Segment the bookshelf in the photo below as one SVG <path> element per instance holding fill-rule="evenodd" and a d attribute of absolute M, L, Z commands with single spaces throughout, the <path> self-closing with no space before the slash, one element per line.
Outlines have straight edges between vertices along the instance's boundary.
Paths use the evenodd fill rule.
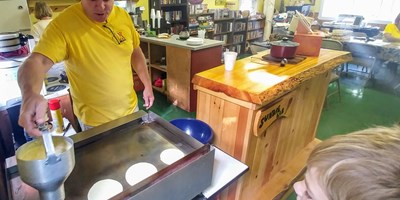
<path fill-rule="evenodd" d="M 154 8 L 156 10 L 160 10 L 162 19 L 161 20 L 161 28 L 157 29 L 159 33 L 167 32 L 168 33 L 179 34 L 184 28 L 189 26 L 188 9 L 188 4 L 187 0 L 149 0 L 149 7 L 150 9 Z M 149 19 L 151 18 L 149 15 Z"/>
<path fill-rule="evenodd" d="M 241 54 L 245 52 L 246 39 L 247 33 L 247 18 L 220 18 L 214 20 L 214 31 L 212 39 L 222 41 L 226 44 L 222 45 L 224 46 L 224 50 L 229 49 L 229 51 L 234 51 L 238 53 L 239 54 Z"/>
<path fill-rule="evenodd" d="M 248 42 L 261 41 L 263 40 L 264 29 L 265 23 L 265 18 L 263 17 L 261 18 L 249 18 L 249 19 L 247 23 L 247 35 L 246 37 Z"/>

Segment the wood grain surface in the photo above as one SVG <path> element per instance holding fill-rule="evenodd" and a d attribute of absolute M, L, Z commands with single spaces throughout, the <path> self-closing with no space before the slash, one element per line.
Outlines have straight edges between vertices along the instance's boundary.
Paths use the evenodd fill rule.
<path fill-rule="evenodd" d="M 351 54 L 347 52 L 326 50 L 322 49 L 319 57 L 308 57 L 305 61 L 295 65 L 287 65 L 281 68 L 277 65 L 252 63 L 250 58 L 243 59 L 236 62 L 233 72 L 225 72 L 223 65 L 197 74 L 193 80 L 198 96 L 196 117 L 210 125 L 214 133 L 213 144 L 249 166 L 249 170 L 236 184 L 232 185 L 222 192 L 218 199 L 256 199 L 269 200 L 282 195 L 282 191 L 287 190 L 290 184 L 304 167 L 309 152 L 316 143 L 315 136 L 327 90 L 331 69 L 351 59 Z M 256 117 L 258 112 L 269 109 L 277 102 L 288 97 L 293 98 L 290 110 L 286 117 L 280 118 L 275 121 L 267 128 L 255 133 L 253 128 L 258 122 Z M 268 52 L 255 55 L 260 57 Z"/>
<path fill-rule="evenodd" d="M 303 61 L 297 64 L 287 64 L 284 68 L 275 63 L 259 64 L 251 61 L 255 58 L 260 58 L 264 55 L 269 54 L 269 50 L 264 51 L 252 56 L 236 61 L 233 71 L 225 71 L 223 65 L 214 68 L 197 74 L 192 79 L 193 84 L 209 89 L 216 92 L 221 92 L 231 97 L 241 100 L 257 104 L 262 105 L 292 90 L 303 82 L 308 80 L 317 75 L 325 72 L 334 68 L 340 64 L 352 60 L 350 52 L 321 49 L 320 57 L 308 57 Z"/>

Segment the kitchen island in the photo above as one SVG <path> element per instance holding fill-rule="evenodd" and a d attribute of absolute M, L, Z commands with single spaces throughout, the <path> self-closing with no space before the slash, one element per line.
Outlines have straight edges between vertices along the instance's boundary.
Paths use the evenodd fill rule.
<path fill-rule="evenodd" d="M 223 41 L 205 39 L 203 44 L 199 45 L 188 45 L 186 40 L 180 40 L 177 35 L 174 35 L 169 38 L 164 39 L 153 37 L 141 37 L 141 47 L 148 62 L 150 76 L 153 84 L 153 88 L 158 91 L 167 95 L 168 99 L 180 108 L 190 112 L 195 111 L 197 98 L 191 80 L 194 74 L 217 66 L 221 64 L 222 48 Z"/>
<path fill-rule="evenodd" d="M 284 191 L 291 187 L 291 183 L 302 171 L 309 153 L 319 140 L 315 138 L 317 128 L 329 82 L 330 74 L 333 68 L 352 59 L 349 52 L 321 49 L 319 57 L 309 57 L 297 64 L 288 64 L 284 67 L 280 67 L 278 63 L 268 63 L 259 59 L 264 55 L 268 54 L 269 50 L 260 52 L 256 55 L 235 62 L 234 71 L 225 71 L 222 65 L 195 75 L 192 81 L 198 93 L 197 109 L 196 118 L 208 123 L 214 131 L 214 139 L 213 144 L 243 162 L 251 169 L 237 184 L 232 186 L 221 195 L 221 199 L 279 199 Z"/>

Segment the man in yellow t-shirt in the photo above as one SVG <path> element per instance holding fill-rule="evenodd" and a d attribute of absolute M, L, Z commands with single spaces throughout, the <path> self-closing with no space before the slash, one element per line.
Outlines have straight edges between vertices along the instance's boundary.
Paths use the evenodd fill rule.
<path fill-rule="evenodd" d="M 120 7 L 114 6 L 114 0 L 104 1 L 81 0 L 81 2 L 70 6 L 61 13 L 49 24 L 33 52 L 19 68 L 18 79 L 22 94 L 22 104 L 19 124 L 25 128 L 29 135 L 36 136 L 42 135 L 35 126 L 45 121 L 44 117 L 47 109 L 47 101 L 40 94 L 41 87 L 46 73 L 54 64 L 64 60 L 67 74 L 69 79 L 71 96 L 73 101 L 73 109 L 81 124 L 88 127 L 97 126 L 107 122 L 130 114 L 138 110 L 138 101 L 133 85 L 132 69 L 136 72 L 143 83 L 145 87 L 143 94 L 146 110 L 153 105 L 154 97 L 150 80 L 148 73 L 144 56 L 139 46 L 139 36 L 128 13 Z"/>
<path fill-rule="evenodd" d="M 400 15 L 399 13 L 394 22 L 395 23 L 387 24 L 384 30 L 384 39 L 389 42 L 400 42 Z"/>
<path fill-rule="evenodd" d="M 391 42 L 400 42 L 400 15 L 399 13 L 394 22 L 395 23 L 387 24 L 386 27 L 385 26 L 383 37 L 384 35 L 384 41 Z M 399 63 L 389 61 L 389 62 L 386 63 L 387 68 L 391 71 L 392 74 L 397 74 L 397 70 Z"/>

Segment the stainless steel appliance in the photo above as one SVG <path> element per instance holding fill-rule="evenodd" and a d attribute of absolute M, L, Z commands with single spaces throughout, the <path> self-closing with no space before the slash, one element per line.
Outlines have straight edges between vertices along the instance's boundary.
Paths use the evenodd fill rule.
<path fill-rule="evenodd" d="M 121 190 L 114 194 L 112 199 L 130 199 L 135 200 L 150 199 L 154 200 L 161 199 L 188 200 L 199 194 L 211 185 L 214 162 L 215 149 L 211 146 L 202 144 L 173 125 L 153 113 L 146 114 L 143 110 L 72 136 L 70 138 L 74 141 L 75 161 L 75 166 L 72 172 L 64 184 L 66 199 L 91 199 L 89 194 L 94 186 L 103 180 L 111 180 L 121 186 Z M 128 175 L 131 167 L 139 163 L 147 163 L 154 166 L 156 170 L 143 179 L 133 184 Z M 165 162 L 162 158 L 162 152 L 171 149 L 182 152 L 181 157 L 175 159 L 171 162 Z M 105 192 L 112 190 L 109 186 Z"/>
<path fill-rule="evenodd" d="M 45 200 L 65 199 L 64 182 L 72 171 L 75 163 L 73 142 L 70 138 L 61 136 L 54 137 L 51 139 L 50 133 L 47 133 L 50 138 L 51 148 L 46 145 L 49 145 L 45 138 L 37 139 L 25 144 L 18 149 L 16 155 L 19 174 L 23 181 L 34 188 L 40 190 L 40 199 Z M 54 140 L 54 146 L 52 145 Z"/>
<path fill-rule="evenodd" d="M 17 57 L 6 59 L 1 59 L 0 57 L 0 110 L 4 109 L 7 104 L 7 101 L 15 101 L 21 98 L 21 94 L 19 86 L 18 87 L 17 76 L 18 68 L 22 61 L 26 59 L 26 55 L 25 57 Z"/>

